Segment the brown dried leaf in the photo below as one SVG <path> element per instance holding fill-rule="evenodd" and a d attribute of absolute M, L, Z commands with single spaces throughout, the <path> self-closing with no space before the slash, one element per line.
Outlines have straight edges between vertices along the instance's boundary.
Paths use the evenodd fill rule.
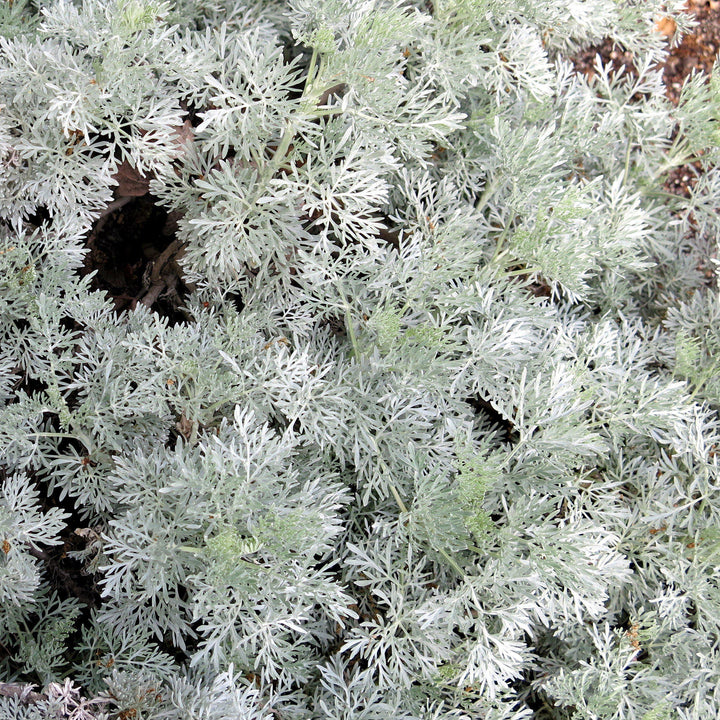
<path fill-rule="evenodd" d="M 180 156 L 184 155 L 187 150 L 187 146 L 194 141 L 194 131 L 190 121 L 188 118 L 181 126 L 177 126 L 172 128 L 176 136 L 175 141 L 178 148 L 178 155 Z"/>
<path fill-rule="evenodd" d="M 181 414 L 180 420 L 176 424 L 176 428 L 179 433 L 186 439 L 184 440 L 189 440 L 192 434 L 193 426 L 193 422 L 185 416 L 185 413 Z"/>
<path fill-rule="evenodd" d="M 74 530 L 74 533 L 85 540 L 89 543 L 100 541 L 101 537 L 95 528 L 78 528 Z"/>
<path fill-rule="evenodd" d="M 123 161 L 116 173 L 112 176 L 118 183 L 115 193 L 117 197 L 138 197 L 143 196 L 149 192 L 149 185 L 150 179 L 144 176 L 131 166 L 128 161 Z"/>

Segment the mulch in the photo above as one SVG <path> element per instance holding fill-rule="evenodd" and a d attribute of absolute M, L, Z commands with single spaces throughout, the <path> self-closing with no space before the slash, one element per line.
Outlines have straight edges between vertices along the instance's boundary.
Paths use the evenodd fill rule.
<path fill-rule="evenodd" d="M 698 24 L 692 34 L 685 36 L 679 46 L 673 48 L 664 66 L 664 75 L 668 98 L 676 104 L 683 81 L 694 70 L 703 71 L 710 76 L 720 45 L 720 0 L 690 0 L 687 11 L 693 14 Z"/>
<path fill-rule="evenodd" d="M 676 28 L 674 22 L 668 18 L 658 18 L 655 28 L 666 37 L 669 49 L 669 55 L 663 66 L 667 97 L 673 104 L 677 104 L 683 82 L 693 71 L 701 71 L 710 76 L 720 45 L 720 0 L 688 0 L 686 11 L 693 16 L 697 24 L 692 33 L 683 36 L 679 44 L 675 36 Z M 611 63 L 616 71 L 622 67 L 629 74 L 637 74 L 632 53 L 614 43 L 611 39 L 607 39 L 600 44 L 588 47 L 572 58 L 576 70 L 589 75 L 593 75 L 595 58 L 598 54 L 605 64 Z"/>
<path fill-rule="evenodd" d="M 658 18 L 656 29 L 664 35 L 668 44 L 669 54 L 662 66 L 667 98 L 673 105 L 677 105 L 684 81 L 694 71 L 703 71 L 709 78 L 720 47 L 720 0 L 688 0 L 685 11 L 693 16 L 696 24 L 691 34 L 686 34 L 677 43 L 675 22 L 668 18 Z M 616 73 L 621 70 L 630 75 L 637 75 L 633 54 L 607 38 L 603 43 L 586 48 L 572 59 L 576 70 L 590 76 L 594 74 L 595 58 L 599 55 L 604 64 L 611 64 Z M 699 162 L 694 167 L 682 166 L 671 171 L 664 188 L 674 194 L 688 197 L 697 178 L 697 173 L 702 171 Z"/>

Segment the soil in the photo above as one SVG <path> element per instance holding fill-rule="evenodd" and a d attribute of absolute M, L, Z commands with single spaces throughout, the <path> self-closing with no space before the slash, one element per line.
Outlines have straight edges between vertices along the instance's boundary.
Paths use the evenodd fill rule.
<path fill-rule="evenodd" d="M 691 33 L 682 37 L 681 42 L 674 45 L 676 29 L 675 23 L 668 18 L 659 18 L 655 28 L 666 37 L 670 52 L 663 66 L 663 75 L 668 100 L 673 104 L 677 105 L 684 80 L 694 71 L 703 71 L 709 78 L 720 47 L 720 0 L 688 0 L 685 11 L 692 15 L 697 24 Z M 637 75 L 632 53 L 614 43 L 610 38 L 599 44 L 589 47 L 577 54 L 573 60 L 576 70 L 590 76 L 594 74 L 595 59 L 598 54 L 605 65 L 611 62 L 616 72 L 622 71 L 630 75 Z M 688 196 L 701 168 L 699 163 L 692 167 L 684 166 L 674 169 L 669 175 L 664 189 L 678 195 Z"/>
<path fill-rule="evenodd" d="M 667 98 L 673 105 L 677 105 L 685 79 L 694 72 L 702 72 L 709 78 L 720 48 L 720 0 L 687 0 L 686 12 L 692 14 L 696 24 L 691 33 L 684 36 L 677 43 L 675 22 L 668 18 L 659 18 L 655 28 L 666 37 L 669 53 L 662 66 Z M 593 75 L 595 58 L 599 54 L 604 64 L 612 63 L 616 73 L 621 71 L 633 75 L 637 75 L 632 53 L 607 39 L 603 43 L 586 49 L 573 59 L 576 70 L 589 75 Z M 694 185 L 705 170 L 699 161 L 692 164 L 677 167 L 670 172 L 664 185 L 665 191 L 679 196 L 690 197 Z M 707 287 L 716 287 L 717 277 L 708 256 L 699 261 L 698 269 L 705 275 Z M 706 242 L 692 231 L 686 241 L 698 247 Z"/>
<path fill-rule="evenodd" d="M 684 80 L 694 71 L 703 71 L 709 78 L 720 47 L 720 0 L 689 0 L 688 5 L 688 12 L 692 13 L 698 23 L 692 34 L 684 36 L 681 43 L 673 49 L 664 65 L 664 76 L 667 96 L 673 104 L 677 104 Z M 681 166 L 672 171 L 664 188 L 675 194 L 689 196 L 690 191 L 702 169 L 699 162 L 692 167 Z"/>
<path fill-rule="evenodd" d="M 679 46 L 673 49 L 664 66 L 664 77 L 667 88 L 667 94 L 672 103 L 677 103 L 681 87 L 684 80 L 693 70 L 701 70 L 710 76 L 720 45 L 720 0 L 692 0 L 688 4 L 688 12 L 692 13 L 698 23 L 692 34 L 685 36 Z"/>
<path fill-rule="evenodd" d="M 692 33 L 683 36 L 681 42 L 673 47 L 672 44 L 675 39 L 675 23 L 669 19 L 659 19 L 655 28 L 666 37 L 670 51 L 667 59 L 663 66 L 667 97 L 673 104 L 677 104 L 684 79 L 695 70 L 710 75 L 720 46 L 720 0 L 688 0 L 686 11 L 693 16 L 697 24 Z M 610 38 L 597 45 L 589 47 L 577 54 L 573 60 L 576 70 L 591 75 L 596 55 L 600 55 L 604 63 L 611 62 L 617 71 L 622 67 L 628 74 L 637 75 L 632 53 L 618 46 Z"/>
<path fill-rule="evenodd" d="M 177 218 L 167 212 L 148 192 L 141 195 L 118 196 L 96 223 L 86 242 L 90 251 L 85 258 L 85 273 L 95 272 L 92 282 L 93 289 L 103 290 L 112 298 L 117 312 L 135 308 L 138 303 L 142 303 L 168 318 L 171 323 L 185 320 L 182 304 L 188 291 L 178 262 L 182 251 L 181 245 L 175 238 Z"/>

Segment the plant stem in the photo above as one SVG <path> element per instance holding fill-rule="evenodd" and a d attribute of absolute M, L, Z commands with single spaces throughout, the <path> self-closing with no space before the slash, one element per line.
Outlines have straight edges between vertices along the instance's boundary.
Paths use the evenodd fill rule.
<path fill-rule="evenodd" d="M 491 180 L 493 181 L 486 184 L 482 193 L 475 205 L 475 209 L 479 211 L 483 209 L 487 204 L 500 185 L 500 182 L 502 178 L 499 174 Z"/>
<path fill-rule="evenodd" d="M 292 140 L 294 137 L 297 129 L 295 119 L 288 120 L 284 129 L 279 143 L 268 166 L 267 177 L 272 177 L 286 156 Z M 316 73 L 316 68 L 318 57 L 318 50 L 314 48 L 310 61 L 301 99 L 305 100 L 312 95 L 314 80 L 318 71 Z"/>

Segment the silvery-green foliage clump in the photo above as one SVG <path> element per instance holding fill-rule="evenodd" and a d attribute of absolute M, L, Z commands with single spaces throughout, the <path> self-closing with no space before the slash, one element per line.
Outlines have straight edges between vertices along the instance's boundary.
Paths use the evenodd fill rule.
<path fill-rule="evenodd" d="M 661 65 L 669 47 L 654 25 L 661 14 L 677 13 L 678 37 L 690 26 L 679 2 L 472 0 L 176 0 L 15 0 L 0 9 L 0 445 L 3 451 L 0 502 L 0 666 L 4 681 L 42 685 L 68 677 L 112 719 L 475 719 L 701 720 L 720 716 L 720 489 L 720 300 L 712 263 L 719 231 L 720 85 L 698 74 L 688 79 L 676 109 L 665 98 Z M 172 319 L 142 305 L 120 313 L 84 269 L 91 230 L 112 200 L 121 166 L 148 177 L 153 201 L 175 217 L 186 294 L 181 314 Z M 607 36 L 632 52 L 637 73 L 618 71 L 598 59 L 591 74 L 578 74 L 567 57 Z M 688 197 L 669 195 L 663 186 L 672 168 L 697 161 L 703 168 Z M 40 705 L 0 697 L 0 713 L 15 718 L 39 717 Z"/>

